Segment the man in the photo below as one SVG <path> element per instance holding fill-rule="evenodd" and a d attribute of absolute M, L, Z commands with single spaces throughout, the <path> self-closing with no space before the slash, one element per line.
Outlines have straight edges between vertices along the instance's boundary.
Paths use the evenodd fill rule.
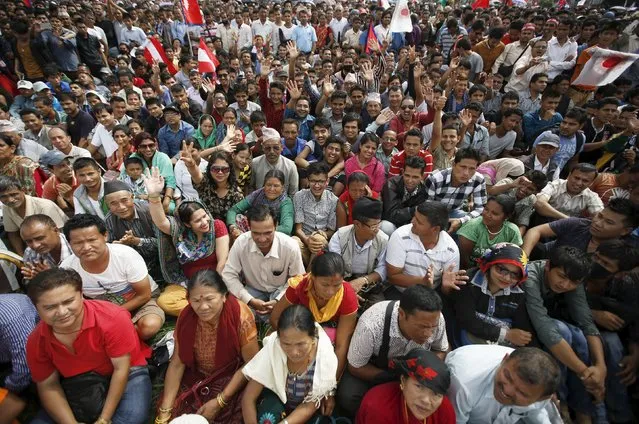
<path fill-rule="evenodd" d="M 80 109 L 76 97 L 71 94 L 62 94 L 60 97 L 60 103 L 66 114 L 66 129 L 74 146 L 82 145 L 86 145 L 89 135 L 98 122 L 88 113 Z"/>
<path fill-rule="evenodd" d="M 551 132 L 544 132 L 544 137 L 539 139 L 533 152 L 527 156 L 523 156 L 519 158 L 524 165 L 526 172 L 534 170 L 543 173 L 549 181 L 552 181 L 558 179 L 560 170 L 558 167 L 556 162 L 552 160 L 553 157 L 561 145 L 560 136 Z"/>
<path fill-rule="evenodd" d="M 519 107 L 525 114 L 535 112 L 541 107 L 542 93 L 544 93 L 548 85 L 549 80 L 547 74 L 543 73 L 537 73 L 532 76 L 528 85 L 528 89 L 519 93 L 520 98 L 519 101 Z M 507 88 L 506 90 L 511 91 Z"/>
<path fill-rule="evenodd" d="M 104 221 L 95 215 L 79 214 L 70 219 L 64 227 L 64 233 L 73 251 L 73 255 L 66 258 L 59 267 L 75 269 L 82 277 L 82 291 L 84 296 L 93 299 L 107 300 L 119 305 L 131 313 L 138 334 L 142 340 L 148 340 L 158 332 L 164 322 L 165 316 L 153 297 L 155 291 L 159 291 L 156 283 L 149 275 L 144 259 L 132 248 L 123 244 L 111 244 L 106 242 L 108 237 Z"/>
<path fill-rule="evenodd" d="M 563 119 L 561 115 L 556 110 L 561 99 L 561 95 L 553 89 L 547 89 L 542 94 L 540 108 L 532 112 L 524 113 L 523 120 L 524 141 L 528 147 L 532 145 L 538 135 L 542 132 L 561 123 Z"/>
<path fill-rule="evenodd" d="M 518 41 L 508 42 L 503 51 L 495 61 L 492 67 L 492 74 L 502 73 L 505 78 L 509 78 L 510 74 L 506 75 L 506 73 L 499 72 L 500 67 L 513 67 L 516 61 L 527 52 L 530 52 L 529 47 L 529 41 L 533 38 L 535 29 L 533 24 L 525 24 L 523 27 Z"/>
<path fill-rule="evenodd" d="M 327 190 L 329 169 L 326 164 L 319 162 L 314 162 L 306 169 L 310 188 L 301 190 L 294 195 L 293 202 L 295 209 L 295 235 L 293 239 L 299 244 L 304 264 L 308 267 L 312 260 L 317 254 L 325 249 L 336 228 L 336 210 L 338 199 L 331 191 Z"/>
<path fill-rule="evenodd" d="M 44 154 L 40 159 L 40 164 L 50 171 L 51 175 L 43 185 L 42 197 L 54 202 L 69 216 L 74 215 L 73 200 L 73 194 L 79 183 L 75 177 L 72 165 L 73 156 L 68 156 L 58 150 L 52 150 Z"/>
<path fill-rule="evenodd" d="M 548 218 L 552 220 L 572 217 L 593 216 L 604 208 L 603 204 L 599 196 L 588 188 L 593 182 L 597 176 L 596 168 L 592 165 L 587 163 L 580 163 L 572 169 L 566 180 L 560 179 L 550 182 L 537 196 L 537 200 L 535 204 L 535 209 L 538 215 Z"/>
<path fill-rule="evenodd" d="M 488 130 L 485 126 L 479 124 L 478 122 L 483 112 L 483 106 L 477 102 L 471 102 L 464 108 L 460 114 L 461 125 L 460 132 L 462 136 L 460 143 L 458 144 L 459 148 L 464 149 L 469 148 L 477 152 L 481 162 L 485 161 L 489 157 L 490 151 L 490 136 Z"/>
<path fill-rule="evenodd" d="M 52 218 L 44 214 L 36 214 L 25 218 L 20 227 L 20 236 L 27 246 L 23 256 L 24 266 L 21 271 L 26 280 L 31 280 L 40 272 L 46 269 L 58 267 L 62 262 L 73 254 L 70 246 L 66 238 Z"/>
<path fill-rule="evenodd" d="M 442 29 L 438 36 L 437 43 L 447 64 L 449 57 L 454 45 L 457 41 L 459 36 L 467 36 L 468 34 L 465 28 L 460 26 L 457 19 L 451 17 L 447 20 L 445 25 Z M 468 50 L 470 50 L 469 46 Z"/>
<path fill-rule="evenodd" d="M 521 109 L 510 109 L 503 112 L 501 123 L 495 126 L 491 123 L 489 129 L 490 138 L 489 141 L 489 159 L 493 160 L 499 158 L 512 156 L 517 135 L 517 131 L 520 127 L 523 115 Z"/>
<path fill-rule="evenodd" d="M 84 147 L 95 157 L 101 157 L 99 156 L 110 157 L 117 149 L 117 145 L 112 136 L 112 130 L 118 123 L 116 119 L 111 105 L 105 104 L 98 104 L 93 108 L 93 112 L 97 119 L 98 123 L 95 128 L 92 135 L 88 140 L 88 146 L 79 146 Z"/>
<path fill-rule="evenodd" d="M 348 367 L 341 379 L 337 395 L 338 403 L 347 411 L 349 416 L 354 416 L 365 393 L 373 386 L 397 379 L 388 368 L 389 359 L 404 355 L 413 348 L 420 347 L 435 352 L 440 358 L 444 357 L 449 348 L 444 317 L 442 313 L 442 300 L 433 289 L 420 285 L 416 285 L 403 292 L 399 301 L 386 301 L 377 303 L 364 312 L 358 322 L 350 343 L 348 354 Z"/>
<path fill-rule="evenodd" d="M 55 127 L 49 130 L 49 138 L 55 151 L 61 152 L 66 156 L 71 157 L 71 165 L 79 158 L 85 157 L 90 159 L 91 155 L 89 151 L 80 147 L 73 145 L 71 138 L 63 129 Z"/>
<path fill-rule="evenodd" d="M 62 227 L 68 218 L 61 209 L 53 202 L 47 199 L 33 197 L 25 194 L 20 183 L 16 178 L 7 176 L 0 176 L 0 201 L 2 205 L 3 224 L 12 248 L 17 254 L 24 255 L 24 244 L 19 234 L 20 226 L 26 217 L 36 214 L 45 214 L 53 218 L 58 228 Z"/>
<path fill-rule="evenodd" d="M 295 42 L 298 49 L 306 55 L 313 55 L 315 52 L 315 48 L 317 41 L 317 36 L 315 30 L 312 25 L 308 22 L 309 14 L 306 9 L 298 9 L 297 16 L 299 20 L 299 24 L 293 31 L 291 38 L 291 40 Z"/>
<path fill-rule="evenodd" d="M 149 133 L 155 137 L 157 137 L 159 130 L 166 125 L 166 122 L 164 114 L 163 107 L 161 100 L 156 97 L 152 97 L 146 100 L 146 107 L 149 113 L 149 117 L 145 120 L 144 125 L 144 131 Z"/>
<path fill-rule="evenodd" d="M 573 247 L 563 246 L 554 249 L 548 261 L 533 261 L 528 264 L 528 277 L 524 285 L 528 313 L 533 327 L 542 346 L 549 351 L 560 364 L 562 376 L 559 397 L 563 408 L 571 407 L 576 413 L 578 422 L 584 422 L 594 416 L 598 418 L 605 417 L 605 407 L 603 403 L 606 378 L 606 368 L 603 347 L 599 332 L 593 321 L 590 309 L 586 299 L 584 280 L 588 276 L 591 265 L 586 253 Z M 596 403 L 593 408 L 593 397 Z"/>
<path fill-rule="evenodd" d="M 284 190 L 291 198 L 298 192 L 299 178 L 297 170 L 294 162 L 282 156 L 281 153 L 283 149 L 280 135 L 276 130 L 266 127 L 262 129 L 262 149 L 264 154 L 253 159 L 252 164 L 251 186 L 255 189 L 263 187 L 264 177 L 267 172 L 272 169 L 277 169 L 282 171 L 285 176 L 285 185 Z"/>
<path fill-rule="evenodd" d="M 381 230 L 389 236 L 399 227 L 409 224 L 413 218 L 416 208 L 427 199 L 426 189 L 423 183 L 424 179 L 425 161 L 420 157 L 415 156 L 409 158 L 405 161 L 402 174 L 388 179 L 384 185 L 382 192 L 382 196 L 384 212 L 383 214 L 384 220 L 381 224 Z"/>
<path fill-rule="evenodd" d="M 523 421 L 533 423 L 561 422 L 550 399 L 559 387 L 561 374 L 556 361 L 548 354 L 538 348 L 522 347 L 515 349 L 509 347 L 492 345 L 470 345 L 459 348 L 448 354 L 445 361 L 451 372 L 451 385 L 448 392 L 448 396 L 455 409 L 457 424 L 492 423 L 513 424 Z"/>
<path fill-rule="evenodd" d="M 425 184 L 427 192 L 427 198 L 441 202 L 446 205 L 449 212 L 449 233 L 455 233 L 463 223 L 473 218 L 480 216 L 486 202 L 486 187 L 484 177 L 476 171 L 480 161 L 479 153 L 471 148 L 457 150 L 452 168 L 435 171 L 426 179 Z M 462 209 L 467 199 L 472 196 L 473 200 L 473 211 L 467 212 Z"/>
<path fill-rule="evenodd" d="M 272 35 L 276 27 L 273 22 L 268 20 L 268 6 L 264 5 L 260 5 L 259 10 L 259 19 L 251 23 L 252 33 L 253 37 L 260 36 L 262 37 L 266 44 L 272 47 Z M 299 17 L 299 10 L 298 15 Z"/>
<path fill-rule="evenodd" d="M 470 62 L 471 68 L 468 76 L 468 80 L 472 83 L 483 72 L 484 66 L 483 58 L 479 54 L 472 50 L 472 46 L 470 40 L 466 38 L 462 38 L 456 42 L 454 51 L 455 50 L 460 61 L 461 60 L 466 59 Z"/>
<path fill-rule="evenodd" d="M 145 261 L 149 270 L 149 274 L 157 278 L 161 276 L 158 259 L 158 243 L 147 202 L 142 203 L 134 201 L 134 197 L 128 185 L 121 181 L 115 180 L 104 183 L 104 200 L 109 209 L 105 219 L 109 243 L 121 244 L 129 246 L 136 250 Z"/>
<path fill-rule="evenodd" d="M 586 121 L 583 127 L 583 131 L 586 138 L 586 145 L 589 149 L 588 152 L 585 152 L 580 155 L 580 160 L 584 162 L 595 163 L 602 155 L 602 148 L 606 145 L 609 139 L 616 133 L 612 123 L 613 119 L 617 116 L 620 103 L 618 99 L 614 97 L 607 97 L 596 102 L 596 111 L 594 117 Z"/>
<path fill-rule="evenodd" d="M 398 176 L 403 172 L 405 163 L 409 158 L 418 157 L 422 159 L 425 165 L 423 178 L 425 178 L 429 176 L 433 168 L 433 158 L 431 154 L 428 150 L 422 150 L 423 140 L 422 132 L 416 128 L 412 128 L 406 132 L 403 144 L 403 150 L 391 158 L 390 164 L 388 172 L 388 178 Z"/>
<path fill-rule="evenodd" d="M 564 18 L 559 21 L 555 34 L 548 43 L 546 55 L 550 63 L 550 68 L 548 72 L 549 79 L 553 79 L 562 72 L 573 69 L 577 58 L 577 43 L 569 37 L 572 28 L 574 24 L 572 20 L 568 18 Z"/>
<path fill-rule="evenodd" d="M 133 26 L 133 22 L 132 18 L 130 14 L 123 14 L 123 21 L 125 26 L 120 33 L 120 42 L 128 45 L 132 47 L 140 47 L 145 43 L 147 39 L 146 35 L 142 29 L 136 26 Z"/>
<path fill-rule="evenodd" d="M 329 23 L 329 27 L 333 34 L 333 38 L 339 47 L 342 43 L 345 30 L 348 25 L 348 19 L 342 15 L 344 11 L 341 5 L 335 7 L 333 13 L 333 17 Z"/>
<path fill-rule="evenodd" d="M 194 127 L 198 126 L 200 117 L 202 116 L 202 106 L 188 96 L 185 88 L 179 84 L 175 84 L 170 89 L 174 102 L 167 107 L 174 107 L 180 111 L 181 120 L 189 124 Z"/>
<path fill-rule="evenodd" d="M 223 279 L 232 294 L 242 301 L 246 303 L 260 316 L 267 319 L 277 301 L 286 291 L 288 279 L 292 277 L 305 273 L 299 246 L 292 238 L 282 233 L 275 231 L 276 222 L 269 208 L 265 204 L 251 208 L 247 213 L 250 228 L 250 232 L 245 232 L 234 241 L 222 274 Z"/>
<path fill-rule="evenodd" d="M 473 51 L 479 54 L 483 60 L 483 72 L 490 73 L 495 62 L 504 50 L 505 46 L 501 40 L 504 34 L 503 28 L 497 27 L 493 27 L 488 31 L 488 36 L 485 40 L 481 41 L 473 46 Z"/>
<path fill-rule="evenodd" d="M 166 121 L 166 125 L 159 129 L 158 133 L 158 137 L 159 150 L 167 155 L 171 158 L 173 158 L 179 153 L 183 141 L 194 135 L 195 131 L 194 126 L 181 120 L 181 110 L 177 107 L 173 105 L 163 109 L 163 115 Z"/>
<path fill-rule="evenodd" d="M 27 139 L 33 140 L 48 150 L 52 148 L 51 142 L 48 137 L 48 133 L 49 127 L 45 125 L 39 112 L 34 109 L 24 109 L 20 112 L 20 116 L 25 125 L 26 130 L 22 136 Z"/>
<path fill-rule="evenodd" d="M 56 126 L 63 125 L 66 118 L 66 114 L 64 112 L 60 112 L 55 109 L 53 100 L 47 96 L 38 96 L 34 101 L 35 108 L 39 113 L 44 125 L 51 127 L 52 126 Z"/>
<path fill-rule="evenodd" d="M 76 32 L 76 45 L 81 61 L 88 66 L 92 74 L 99 76 L 103 67 L 107 66 L 107 60 L 101 43 L 98 37 L 90 34 L 86 24 L 80 17 L 75 20 Z"/>
<path fill-rule="evenodd" d="M 445 205 L 430 200 L 420 204 L 417 208 L 410 224 L 402 226 L 392 233 L 388 243 L 386 259 L 388 280 L 391 286 L 385 293 L 385 298 L 396 299 L 408 288 L 415 285 L 425 285 L 429 287 L 441 287 L 444 292 L 457 289 L 455 285 L 463 283 L 465 271 L 459 272 L 460 253 L 458 248 L 451 236 L 445 231 L 448 224 L 448 215 Z"/>

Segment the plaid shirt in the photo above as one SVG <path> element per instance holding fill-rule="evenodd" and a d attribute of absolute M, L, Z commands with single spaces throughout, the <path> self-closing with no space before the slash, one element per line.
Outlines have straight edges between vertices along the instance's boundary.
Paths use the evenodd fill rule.
<path fill-rule="evenodd" d="M 472 196 L 472 202 L 473 208 L 466 217 L 461 218 L 461 222 L 463 223 L 473 218 L 480 216 L 487 201 L 486 187 L 484 177 L 480 174 L 476 172 L 468 182 L 456 187 L 452 186 L 451 181 L 453 168 L 447 168 L 447 169 L 435 171 L 426 179 L 425 184 L 427 191 L 427 198 L 430 200 L 436 200 L 446 204 L 449 211 L 462 209 L 466 201 Z"/>
<path fill-rule="evenodd" d="M 63 260 L 73 255 L 71 248 L 64 234 L 60 233 L 59 235 L 61 248 L 60 257 L 60 261 L 59 263 L 54 260 L 52 255 L 48 253 L 41 254 L 28 247 L 25 250 L 23 257 L 23 262 L 26 264 L 33 264 L 37 262 L 41 262 L 53 268 L 58 267 Z"/>

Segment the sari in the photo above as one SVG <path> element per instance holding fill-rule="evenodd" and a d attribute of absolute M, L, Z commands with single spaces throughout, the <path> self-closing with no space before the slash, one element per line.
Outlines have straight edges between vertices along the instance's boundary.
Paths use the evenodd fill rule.
<path fill-rule="evenodd" d="M 316 50 L 318 50 L 332 42 L 333 35 L 332 34 L 332 30 L 326 25 L 322 26 L 318 25 L 315 25 L 315 29 L 317 38 L 316 46 Z"/>
<path fill-rule="evenodd" d="M 20 182 L 26 194 L 38 197 L 42 190 L 41 184 L 43 182 L 36 173 L 38 170 L 38 164 L 27 157 L 15 155 L 9 162 L 0 168 L 0 175 L 3 175 L 17 178 Z M 40 187 L 38 190 L 38 180 L 39 180 Z"/>

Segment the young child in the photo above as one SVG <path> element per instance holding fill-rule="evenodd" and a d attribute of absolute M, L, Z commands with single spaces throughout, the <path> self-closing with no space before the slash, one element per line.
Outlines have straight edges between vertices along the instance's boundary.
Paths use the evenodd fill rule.
<path fill-rule="evenodd" d="M 144 165 L 142 159 L 138 157 L 132 156 L 124 160 L 125 174 L 120 176 L 120 180 L 127 184 L 133 192 L 135 198 L 138 199 L 147 200 L 148 198 L 145 186 L 142 178 L 142 174 L 144 170 Z"/>
<path fill-rule="evenodd" d="M 260 111 L 256 111 L 250 114 L 250 121 L 251 131 L 246 135 L 245 139 L 245 143 L 249 146 L 254 158 L 262 154 L 262 149 L 261 145 L 262 139 L 262 130 L 266 125 L 266 117 L 264 113 Z"/>

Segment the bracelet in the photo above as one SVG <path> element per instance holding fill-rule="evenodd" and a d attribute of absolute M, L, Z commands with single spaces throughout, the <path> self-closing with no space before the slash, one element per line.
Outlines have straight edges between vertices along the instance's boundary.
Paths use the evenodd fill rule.
<path fill-rule="evenodd" d="M 160 197 L 149 197 L 149 203 L 157 204 L 162 203 L 162 201 Z"/>
<path fill-rule="evenodd" d="M 159 410 L 160 413 L 171 413 L 173 409 L 173 407 L 164 408 L 160 407 Z"/>
<path fill-rule="evenodd" d="M 167 424 L 169 422 L 170 418 L 161 419 L 156 417 L 154 424 Z"/>
<path fill-rule="evenodd" d="M 158 193 L 154 194 L 149 194 L 148 197 L 150 199 L 158 199 L 162 198 L 162 195 Z"/>
<path fill-rule="evenodd" d="M 224 397 L 222 392 L 220 392 L 217 396 L 217 400 L 218 404 L 220 407 L 222 409 L 228 405 Z"/>

